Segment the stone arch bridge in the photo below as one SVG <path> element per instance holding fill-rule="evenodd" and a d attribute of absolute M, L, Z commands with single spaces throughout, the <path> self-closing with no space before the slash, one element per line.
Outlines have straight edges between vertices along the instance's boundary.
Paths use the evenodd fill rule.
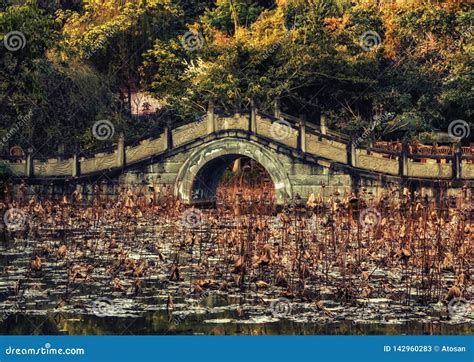
<path fill-rule="evenodd" d="M 345 136 L 301 119 L 280 113 L 277 117 L 260 112 L 254 108 L 247 112 L 226 116 L 217 115 L 211 108 L 202 119 L 170 129 L 166 127 L 158 137 L 143 139 L 133 144 L 126 144 L 122 136 L 114 147 L 89 157 L 74 155 L 70 158 L 46 159 L 35 159 L 31 152 L 22 160 L 3 160 L 17 181 L 24 180 L 29 187 L 76 185 L 89 186 L 96 182 L 113 181 L 117 185 L 133 184 L 152 180 L 158 184 L 171 186 L 177 196 L 185 203 L 212 202 L 215 198 L 216 186 L 225 169 L 237 158 L 245 156 L 255 160 L 267 170 L 274 183 L 277 203 L 282 204 L 298 195 L 305 199 L 309 194 L 318 192 L 327 187 L 343 191 L 374 188 L 390 185 L 407 185 L 432 193 L 440 186 L 454 192 L 461 186 L 474 187 L 474 157 L 458 151 L 450 155 L 426 155 L 422 156 L 410 154 L 406 146 L 400 151 L 394 151 L 360 147 Z"/>

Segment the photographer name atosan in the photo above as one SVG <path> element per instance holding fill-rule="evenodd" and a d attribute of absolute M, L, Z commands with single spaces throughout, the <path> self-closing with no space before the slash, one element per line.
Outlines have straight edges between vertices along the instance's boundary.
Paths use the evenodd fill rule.
<path fill-rule="evenodd" d="M 384 352 L 433 352 L 431 351 L 438 352 L 466 352 L 467 350 L 465 346 L 445 346 L 447 345 L 440 346 L 436 346 L 432 347 L 431 345 L 393 345 L 391 346 L 387 345 L 383 347 Z"/>
<path fill-rule="evenodd" d="M 466 347 L 462 346 L 442 346 L 440 351 L 443 352 L 466 352 Z"/>

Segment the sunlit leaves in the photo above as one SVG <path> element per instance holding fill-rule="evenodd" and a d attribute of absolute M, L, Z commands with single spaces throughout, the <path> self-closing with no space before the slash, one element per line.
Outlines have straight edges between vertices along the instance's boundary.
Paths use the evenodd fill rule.
<path fill-rule="evenodd" d="M 4 38 L 9 32 L 14 31 L 21 32 L 24 36 L 26 40 L 24 48 L 13 54 L 15 56 L 28 59 L 33 59 L 42 56 L 46 50 L 54 46 L 59 39 L 60 35 L 60 23 L 51 17 L 44 15 L 42 11 L 37 6 L 35 1 L 30 0 L 24 5 L 8 7 L 4 12 L 0 12 L 0 42 L 3 42 Z"/>

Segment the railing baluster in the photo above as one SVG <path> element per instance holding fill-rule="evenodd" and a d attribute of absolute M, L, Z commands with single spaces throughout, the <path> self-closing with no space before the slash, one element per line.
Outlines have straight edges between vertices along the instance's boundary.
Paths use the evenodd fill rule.
<path fill-rule="evenodd" d="M 279 118 L 281 117 L 280 105 L 280 101 L 277 97 L 274 101 L 274 117 Z"/>
<path fill-rule="evenodd" d="M 214 102 L 211 100 L 208 105 L 207 114 L 207 123 L 208 133 L 211 134 L 215 132 L 216 130 L 216 124 L 214 106 Z"/>
<path fill-rule="evenodd" d="M 327 135 L 327 120 L 326 115 L 322 113 L 320 116 L 320 130 L 321 134 Z"/>
<path fill-rule="evenodd" d="M 257 114 L 257 110 L 255 105 L 255 101 L 252 99 L 251 103 L 250 116 L 250 132 L 255 134 L 259 133 L 257 131 L 257 119 L 256 121 Z"/>
<path fill-rule="evenodd" d="M 76 177 L 80 176 L 80 165 L 79 158 L 77 153 L 74 153 L 72 161 L 72 177 Z"/>
<path fill-rule="evenodd" d="M 452 173 L 452 177 L 457 180 L 461 179 L 462 175 L 462 150 L 460 146 L 456 145 L 455 151 L 452 163 L 453 169 Z"/>
<path fill-rule="evenodd" d="M 300 118 L 299 127 L 299 140 L 298 144 L 299 146 L 299 150 L 304 153 L 306 153 L 307 148 L 306 131 L 306 116 L 302 113 L 299 118 Z"/>
<path fill-rule="evenodd" d="M 402 148 L 401 152 L 399 156 L 399 176 L 404 177 L 408 176 L 408 144 L 406 140 L 402 141 Z"/>
<path fill-rule="evenodd" d="M 33 152 L 33 150 L 31 147 L 27 149 L 26 162 L 25 166 L 26 168 L 25 173 L 28 178 L 29 176 L 29 178 L 34 176 L 34 160 L 32 156 Z"/>
<path fill-rule="evenodd" d="M 349 166 L 356 167 L 356 148 L 355 143 L 351 140 L 350 140 L 347 145 L 347 159 Z"/>
<path fill-rule="evenodd" d="M 118 140 L 117 151 L 117 167 L 122 168 L 125 166 L 125 144 L 124 137 L 123 133 L 121 134 L 120 135 Z"/>
<path fill-rule="evenodd" d="M 165 126 L 164 131 L 164 143 L 165 141 L 164 148 L 166 150 L 172 150 L 173 148 L 173 143 L 172 130 L 169 126 Z"/>

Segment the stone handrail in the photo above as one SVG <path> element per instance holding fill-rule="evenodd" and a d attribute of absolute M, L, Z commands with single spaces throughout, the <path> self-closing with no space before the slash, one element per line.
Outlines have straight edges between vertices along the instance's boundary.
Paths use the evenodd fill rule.
<path fill-rule="evenodd" d="M 158 137 L 145 139 L 126 147 L 123 135 L 119 138 L 118 143 L 107 151 L 95 153 L 93 157 L 81 157 L 77 154 L 67 159 L 52 158 L 47 160 L 34 159 L 30 149 L 24 159 L 14 161 L 10 160 L 3 160 L 14 175 L 23 178 L 73 178 L 92 175 L 100 172 L 119 171 L 125 167 L 148 160 L 155 156 L 183 147 L 209 135 L 232 131 L 239 131 L 286 147 L 302 155 L 306 154 L 372 173 L 377 173 L 415 179 L 464 180 L 474 180 L 474 156 L 463 155 L 460 148 L 452 155 L 424 155 L 410 153 L 409 145 L 403 145 L 400 152 L 376 148 L 364 148 L 349 139 L 318 125 L 307 121 L 302 117 L 293 117 L 280 112 L 272 115 L 261 112 L 252 106 L 250 114 L 242 112 L 228 117 L 216 115 L 211 105 L 206 115 L 200 120 L 172 128 L 166 128 Z"/>

